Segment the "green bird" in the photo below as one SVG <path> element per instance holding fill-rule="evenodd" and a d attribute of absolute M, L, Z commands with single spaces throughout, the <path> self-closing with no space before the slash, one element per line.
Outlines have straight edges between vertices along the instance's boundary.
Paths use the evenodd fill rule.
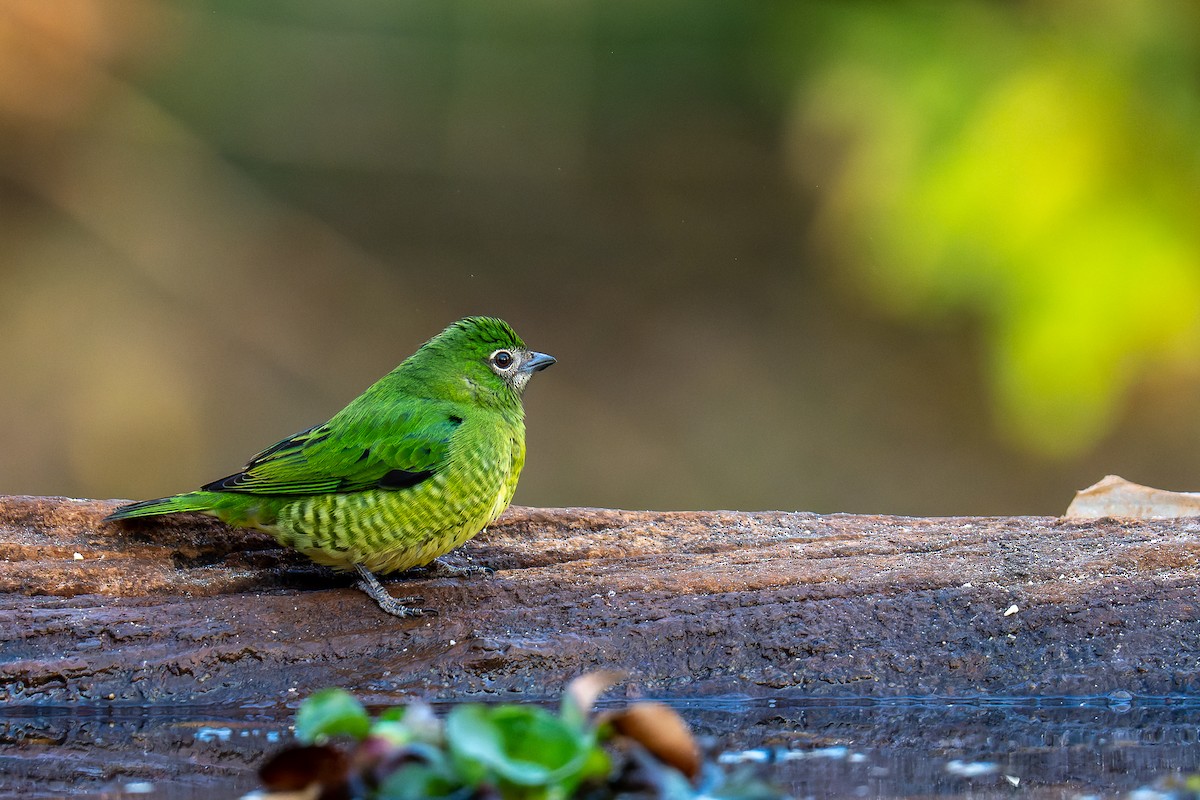
<path fill-rule="evenodd" d="M 420 598 L 397 598 L 387 593 L 373 573 L 391 573 L 431 564 L 444 576 L 487 570 L 456 568 L 434 559 L 462 545 L 496 519 L 511 501 L 526 457 L 522 396 L 531 375 L 555 363 L 554 357 L 530 350 L 507 323 L 491 317 L 468 317 L 450 325 L 325 423 L 307 429 L 258 452 L 241 471 L 203 486 L 199 491 L 125 505 L 106 517 L 106 521 L 197 511 L 234 526 L 267 531 L 282 545 L 297 549 L 316 562 L 340 570 L 357 570 L 360 587 L 386 612 L 403 618 L 427 612 L 403 604 Z"/>

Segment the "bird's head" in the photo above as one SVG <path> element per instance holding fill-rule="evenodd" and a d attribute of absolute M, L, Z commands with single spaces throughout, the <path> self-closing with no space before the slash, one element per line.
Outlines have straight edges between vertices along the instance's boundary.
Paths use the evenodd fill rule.
<path fill-rule="evenodd" d="M 532 374 L 554 364 L 556 360 L 552 356 L 530 350 L 508 324 L 496 318 L 475 316 L 465 318 L 454 323 L 424 345 L 410 360 L 420 365 L 423 379 L 427 384 L 438 386 L 441 392 L 489 406 L 506 407 L 517 405 Z"/>

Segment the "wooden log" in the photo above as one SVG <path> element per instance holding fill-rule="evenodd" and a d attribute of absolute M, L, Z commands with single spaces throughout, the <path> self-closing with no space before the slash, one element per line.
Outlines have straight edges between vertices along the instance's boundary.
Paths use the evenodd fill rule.
<path fill-rule="evenodd" d="M 495 576 L 465 579 L 413 578 L 390 585 L 396 595 L 420 595 L 439 615 L 405 621 L 384 615 L 348 581 L 276 546 L 269 537 L 190 515 L 111 525 L 100 521 L 118 502 L 0 496 L 0 701 L 12 705 L 173 704 L 267 707 L 285 704 L 330 684 L 350 688 L 369 701 L 390 702 L 414 693 L 430 698 L 555 696 L 571 677 L 601 667 L 628 670 L 634 690 L 653 695 L 840 696 L 1173 694 L 1200 690 L 1200 520 L 1076 521 L 1032 517 L 932 518 L 766 512 L 642 512 L 588 509 L 513 508 L 455 557 L 496 568 Z"/>

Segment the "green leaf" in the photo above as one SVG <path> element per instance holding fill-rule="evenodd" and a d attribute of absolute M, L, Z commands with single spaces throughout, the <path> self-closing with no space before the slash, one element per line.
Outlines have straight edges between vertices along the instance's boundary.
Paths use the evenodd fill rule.
<path fill-rule="evenodd" d="M 608 753 L 599 745 L 593 744 L 588 750 L 583 764 L 579 772 L 580 780 L 599 779 L 606 778 L 612 771 L 612 760 Z"/>
<path fill-rule="evenodd" d="M 492 721 L 487 708 L 473 704 L 460 706 L 451 711 L 446 720 L 446 735 L 452 752 L 466 762 L 473 762 L 484 769 L 484 773 L 491 771 L 514 783 L 529 786 L 544 784 L 549 774 L 548 770 L 536 764 L 513 758 L 507 751 L 502 734 Z"/>
<path fill-rule="evenodd" d="M 415 763 L 405 765 L 388 776 L 381 784 L 376 797 L 380 800 L 423 800 L 427 798 L 444 798 L 469 797 L 474 790 L 470 787 L 464 787 L 460 782 L 452 781 L 435 768 L 424 764 Z"/>
<path fill-rule="evenodd" d="M 527 787 L 550 786 L 561 783 L 575 783 L 584 767 L 588 765 L 591 739 L 539 707 L 501 706 L 490 708 L 474 704 L 455 707 L 446 720 L 446 734 L 451 750 L 460 761 L 475 765 L 509 783 Z"/>
<path fill-rule="evenodd" d="M 396 722 L 401 720 L 405 717 L 407 710 L 407 706 L 393 706 L 385 709 L 379 713 L 377 720 L 383 722 Z"/>
<path fill-rule="evenodd" d="M 507 752 L 511 758 L 536 764 L 552 772 L 556 781 L 563 775 L 575 773 L 583 766 L 591 742 L 589 735 L 539 707 L 529 706 L 503 705 L 490 709 L 492 721 L 501 733 Z"/>
<path fill-rule="evenodd" d="M 331 736 L 343 734 L 359 739 L 365 738 L 370 728 L 370 719 L 362 705 L 346 691 L 334 687 L 320 691 L 309 697 L 300 707 L 296 715 L 295 734 L 298 740 L 305 743 L 319 742 Z"/>

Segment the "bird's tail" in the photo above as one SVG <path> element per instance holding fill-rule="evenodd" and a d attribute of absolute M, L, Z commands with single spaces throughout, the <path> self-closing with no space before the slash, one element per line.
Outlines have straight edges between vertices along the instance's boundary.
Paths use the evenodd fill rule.
<path fill-rule="evenodd" d="M 213 504 L 211 493 L 203 492 L 195 492 L 133 503 L 119 508 L 104 518 L 104 521 L 113 521 L 126 519 L 196 511 L 202 512 L 213 510 Z"/>

